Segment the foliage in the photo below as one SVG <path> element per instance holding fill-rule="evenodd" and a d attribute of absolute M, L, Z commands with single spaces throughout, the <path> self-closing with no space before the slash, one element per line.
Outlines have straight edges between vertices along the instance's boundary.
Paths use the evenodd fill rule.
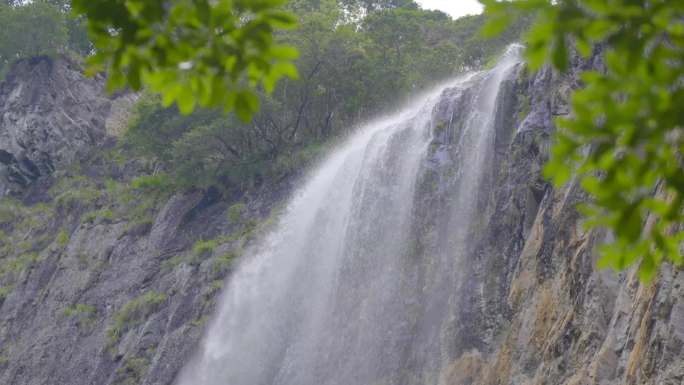
<path fill-rule="evenodd" d="M 144 84 L 162 95 L 165 107 L 176 101 L 180 111 L 186 114 L 192 112 L 197 104 L 206 107 L 221 107 L 228 111 L 234 109 L 241 120 L 248 121 L 260 104 L 254 90 L 259 86 L 270 92 L 282 76 L 297 77 L 297 70 L 290 61 L 298 56 L 296 50 L 286 45 L 274 43 L 273 35 L 277 30 L 295 27 L 294 16 L 279 9 L 284 0 L 127 0 L 73 0 L 74 11 L 87 17 L 90 35 L 97 52 L 90 60 L 94 70 L 107 70 L 110 91 L 128 86 L 139 91 Z"/>
<path fill-rule="evenodd" d="M 612 230 L 615 240 L 602 248 L 601 266 L 622 270 L 640 261 L 641 278 L 650 279 L 664 260 L 681 266 L 683 259 L 681 248 L 683 239 L 684 163 L 681 158 L 684 147 L 684 115 L 680 112 L 684 101 L 684 2 L 657 0 L 527 0 L 509 3 L 487 0 L 486 12 L 493 16 L 488 32 L 496 32 L 513 11 L 537 11 L 537 20 L 528 37 L 528 59 L 533 70 L 550 61 L 560 71 L 568 70 L 570 43 L 585 58 L 597 53 L 603 55 L 605 68 L 582 73 L 583 88 L 575 93 L 572 99 L 574 114 L 571 118 L 560 120 L 552 157 L 545 170 L 559 187 L 575 173 L 593 200 L 582 209 L 591 227 L 604 227 Z"/>
<path fill-rule="evenodd" d="M 9 224 L 13 223 L 17 218 L 17 214 L 16 205 L 14 201 L 8 198 L 4 198 L 0 200 L 0 225 Z"/>
<path fill-rule="evenodd" d="M 119 377 L 116 382 L 113 383 L 116 385 L 136 385 L 140 383 L 143 376 L 148 370 L 150 363 L 148 359 L 144 357 L 135 357 L 126 359 L 122 367 L 118 368 L 116 372 Z"/>
<path fill-rule="evenodd" d="M 9 286 L 0 286 L 0 302 L 4 301 L 4 299 L 12 293 L 13 289 L 13 287 Z"/>
<path fill-rule="evenodd" d="M 85 18 L 73 15 L 69 12 L 66 16 L 65 22 L 68 33 L 68 39 L 67 46 L 71 51 L 84 57 L 90 55 L 93 51 L 93 47 L 88 35 L 87 31 Z"/>
<path fill-rule="evenodd" d="M 54 200 L 57 207 L 72 209 L 90 206 L 94 204 L 103 195 L 91 179 L 81 176 L 76 176 L 70 177 L 64 176 L 58 182 L 50 188 L 49 193 Z"/>
<path fill-rule="evenodd" d="M 61 230 L 56 239 L 58 247 L 63 248 L 68 244 L 70 238 L 70 234 L 65 230 Z"/>
<path fill-rule="evenodd" d="M 227 211 L 227 216 L 230 222 L 233 224 L 239 223 L 241 221 L 242 217 L 245 212 L 247 208 L 245 204 L 243 203 L 237 203 L 235 204 L 230 206 Z"/>
<path fill-rule="evenodd" d="M 229 253 L 220 256 L 214 259 L 211 264 L 210 269 L 211 276 L 215 279 L 223 279 L 230 270 L 232 266 L 234 261 L 238 256 L 234 253 Z"/>
<path fill-rule="evenodd" d="M 75 305 L 66 307 L 63 313 L 64 316 L 71 319 L 75 319 L 77 323 L 80 328 L 89 328 L 94 324 L 97 311 L 95 307 L 88 305 L 79 303 Z"/>
<path fill-rule="evenodd" d="M 161 270 L 165 273 L 167 273 L 173 271 L 177 266 L 181 265 L 184 261 L 184 257 L 181 255 L 177 255 L 163 261 L 161 265 Z"/>
<path fill-rule="evenodd" d="M 199 257 L 204 258 L 210 255 L 218 245 L 218 241 L 214 239 L 210 240 L 200 240 L 196 242 L 193 246 L 192 251 L 195 256 Z"/>
<path fill-rule="evenodd" d="M 176 107 L 165 108 L 157 97 L 144 97 L 125 136 L 126 147 L 134 154 L 150 157 L 160 162 L 161 170 L 170 176 L 175 188 L 216 187 L 229 193 L 239 192 L 267 181 L 275 181 L 300 170 L 319 156 L 325 148 L 323 144 L 346 135 L 356 126 L 373 115 L 389 110 L 411 94 L 429 87 L 434 83 L 453 76 L 468 68 L 480 66 L 518 36 L 526 24 L 526 18 L 516 20 L 506 34 L 496 40 L 483 40 L 477 33 L 484 17 L 474 16 L 453 20 L 442 12 L 421 10 L 413 1 L 377 1 L 293 0 L 285 8 L 299 17 L 299 28 L 276 34 L 277 43 L 293 46 L 301 53 L 296 62 L 301 74 L 298 80 L 283 79 L 271 94 L 260 92 L 261 108 L 249 124 L 214 109 L 199 109 L 189 116 L 181 115 Z"/>
<path fill-rule="evenodd" d="M 8 275 L 16 276 L 24 272 L 31 267 L 40 259 L 39 255 L 34 252 L 29 253 L 25 253 L 18 256 L 18 257 L 6 259 L 0 264 L 0 279 Z"/>
<path fill-rule="evenodd" d="M 97 311 L 93 306 L 82 304 L 77 304 L 73 306 L 69 306 L 64 310 L 64 314 L 66 317 L 70 317 L 82 315 L 89 315 L 93 314 Z"/>
<path fill-rule="evenodd" d="M 162 303 L 166 301 L 167 297 L 165 294 L 151 291 L 132 300 L 124 305 L 114 316 L 114 323 L 108 328 L 107 333 L 110 346 L 116 344 L 123 333 L 140 324 L 152 313 L 157 310 Z"/>
<path fill-rule="evenodd" d="M 114 214 L 112 210 L 108 208 L 104 208 L 99 210 L 89 212 L 84 215 L 82 219 L 82 223 L 94 223 L 98 220 L 107 222 L 111 222 L 114 218 Z"/>
<path fill-rule="evenodd" d="M 43 1 L 35 1 L 28 4 L 14 7 L 0 4 L 0 24 L 2 28 L 0 32 L 0 68 L 9 64 L 19 58 L 31 57 L 43 55 L 53 55 L 67 45 L 68 35 L 64 14 L 56 7 Z"/>
<path fill-rule="evenodd" d="M 134 178 L 131 182 L 131 187 L 134 189 L 143 191 L 149 193 L 151 192 L 156 193 L 164 193 L 168 192 L 171 185 L 168 175 L 164 174 L 158 174 L 156 175 L 142 176 Z"/>

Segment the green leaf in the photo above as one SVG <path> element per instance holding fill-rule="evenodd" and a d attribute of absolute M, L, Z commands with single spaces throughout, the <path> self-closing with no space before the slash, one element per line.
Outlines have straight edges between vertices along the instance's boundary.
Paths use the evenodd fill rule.
<path fill-rule="evenodd" d="M 182 90 L 178 96 L 177 101 L 178 107 L 180 112 L 185 115 L 188 115 L 193 112 L 195 105 L 195 100 L 194 96 L 190 90 L 186 88 Z"/>
<path fill-rule="evenodd" d="M 274 45 L 270 50 L 270 54 L 274 59 L 287 60 L 293 60 L 299 58 L 299 53 L 297 49 L 293 47 L 285 45 Z"/>
<path fill-rule="evenodd" d="M 281 76 L 297 77 L 292 61 L 297 58 L 298 51 L 291 46 L 275 43 L 274 34 L 280 30 L 293 28 L 297 21 L 294 15 L 281 9 L 283 2 L 274 0 L 252 0 L 218 1 L 198 0 L 188 1 L 174 0 L 170 2 L 134 0 L 74 0 L 73 9 L 87 18 L 93 42 L 98 53 L 91 62 L 97 65 L 97 71 L 105 70 L 109 75 L 108 88 L 109 92 L 129 86 L 136 91 L 147 86 L 163 95 L 163 105 L 175 100 L 182 114 L 190 114 L 196 106 L 233 108 L 237 105 L 234 95 L 216 86 L 240 89 L 247 84 L 255 90 L 262 81 L 268 89 L 273 89 Z M 239 115 L 244 118 L 254 114 L 259 105 L 249 98 L 239 105 Z M 268 69 L 272 66 L 276 67 L 272 74 Z M 183 85 L 180 91 L 174 84 Z"/>
<path fill-rule="evenodd" d="M 556 39 L 555 43 L 553 47 L 553 64 L 559 71 L 563 72 L 567 71 L 568 65 L 568 53 L 566 45 L 565 36 L 563 35 L 558 35 Z"/>

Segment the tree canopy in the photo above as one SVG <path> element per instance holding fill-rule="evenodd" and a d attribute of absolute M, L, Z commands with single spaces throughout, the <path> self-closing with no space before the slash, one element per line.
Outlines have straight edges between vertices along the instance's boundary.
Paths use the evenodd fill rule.
<path fill-rule="evenodd" d="M 0 69 L 18 58 L 55 54 L 66 45 L 68 38 L 68 33 L 64 16 L 56 7 L 44 2 L 35 2 L 27 5 L 15 7 L 7 4 L 0 3 L 0 23 L 3 27 L 0 31 Z"/>
<path fill-rule="evenodd" d="M 397 1 L 376 2 L 370 7 L 367 2 L 324 0 L 293 0 L 284 9 L 298 16 L 298 28 L 276 33 L 276 43 L 295 47 L 301 55 L 294 62 L 300 73 L 299 79 L 284 79 L 269 93 L 257 90 L 262 105 L 248 124 L 214 110 L 201 109 L 188 116 L 181 116 L 174 107 L 165 108 L 152 98 L 142 104 L 126 136 L 127 146 L 136 153 L 158 160 L 173 182 L 185 186 L 215 186 L 228 189 L 278 178 L 301 167 L 302 163 L 314 158 L 324 143 L 346 134 L 359 123 L 375 114 L 392 109 L 405 98 L 438 82 L 455 75 L 468 68 L 481 66 L 519 36 L 525 25 L 524 20 L 519 20 L 502 36 L 495 40 L 484 40 L 477 33 L 484 19 L 480 15 L 453 20 L 442 12 L 422 10 L 412 1 L 399 6 Z M 363 19 L 349 16 L 364 13 Z"/>
<path fill-rule="evenodd" d="M 4 72 L 10 64 L 19 59 L 41 56 L 52 56 L 56 54 L 72 52 L 81 55 L 88 55 L 92 49 L 82 22 L 82 18 L 74 16 L 70 13 L 70 0 L 35 0 L 31 2 L 5 0 L 0 2 L 0 54 L 0 74 Z"/>
<path fill-rule="evenodd" d="M 527 37 L 527 55 L 530 67 L 536 69 L 546 63 L 552 63 L 559 71 L 567 71 L 571 49 L 583 56 L 603 55 L 605 68 L 586 71 L 581 75 L 583 86 L 572 97 L 573 116 L 557 120 L 559 128 L 551 158 L 545 171 L 559 187 L 575 175 L 579 178 L 584 189 L 593 199 L 581 208 L 590 227 L 604 227 L 610 230 L 615 239 L 603 246 L 600 265 L 621 270 L 638 263 L 641 275 L 645 279 L 652 277 L 661 263 L 666 261 L 678 265 L 683 264 L 682 247 L 683 241 L 684 163 L 682 159 L 684 148 L 684 116 L 682 109 L 684 100 L 684 2 L 667 0 L 521 0 L 512 2 L 484 1 L 490 21 L 486 29 L 491 34 L 504 27 L 512 15 L 519 12 L 536 13 L 537 19 Z"/>

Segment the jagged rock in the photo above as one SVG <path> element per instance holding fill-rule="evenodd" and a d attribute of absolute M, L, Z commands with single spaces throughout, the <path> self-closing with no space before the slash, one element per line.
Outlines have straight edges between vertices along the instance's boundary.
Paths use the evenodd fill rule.
<path fill-rule="evenodd" d="M 485 200 L 494 212 L 492 219 L 481 231 L 475 259 L 467 267 L 466 275 L 479 277 L 470 282 L 463 304 L 474 304 L 466 318 L 460 321 L 465 334 L 479 338 L 454 360 L 447 375 L 447 383 L 452 385 L 471 384 L 485 385 L 504 384 L 614 385 L 623 384 L 680 384 L 684 379 L 684 350 L 682 346 L 682 320 L 684 276 L 678 270 L 665 265 L 656 280 L 648 284 L 641 284 L 634 269 L 622 274 L 595 269 L 598 258 L 596 247 L 607 238 L 602 232 L 583 230 L 576 205 L 586 200 L 576 180 L 560 190 L 552 188 L 541 177 L 541 168 L 549 155 L 550 135 L 555 129 L 552 117 L 568 113 L 567 94 L 578 85 L 578 72 L 587 68 L 601 68 L 600 56 L 588 62 L 576 61 L 571 74 L 561 76 L 548 69 L 530 75 L 523 72 L 515 86 L 518 99 L 516 109 L 520 119 L 515 132 L 498 158 L 494 181 Z M 510 129 L 497 127 L 497 134 L 509 139 Z M 467 375 L 454 368 L 466 370 Z"/>
<path fill-rule="evenodd" d="M 152 227 L 149 237 L 149 248 L 160 253 L 160 254 L 167 253 L 173 250 L 171 246 L 173 239 L 172 239 L 182 221 L 185 217 L 201 200 L 203 196 L 202 191 L 196 191 L 189 194 L 177 194 L 172 197 L 162 209 Z"/>
<path fill-rule="evenodd" d="M 37 57 L 19 61 L 13 65 L 0 87 L 0 158 L 0 196 L 18 193 L 39 177 L 51 174 L 55 169 L 63 167 L 82 156 L 84 152 L 103 142 L 106 134 L 106 126 L 114 98 L 107 97 L 103 91 L 104 82 L 102 77 L 84 78 L 79 65 L 65 58 Z"/>

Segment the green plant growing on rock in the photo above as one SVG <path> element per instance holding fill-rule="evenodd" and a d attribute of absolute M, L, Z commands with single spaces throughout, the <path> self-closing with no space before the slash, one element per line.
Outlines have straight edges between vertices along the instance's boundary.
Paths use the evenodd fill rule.
<path fill-rule="evenodd" d="M 177 255 L 163 261 L 161 264 L 161 270 L 166 273 L 173 271 L 175 268 L 183 263 L 185 259 L 182 255 Z"/>
<path fill-rule="evenodd" d="M 192 250 L 193 255 L 199 258 L 206 258 L 210 256 L 219 243 L 215 238 L 210 240 L 199 240 L 193 245 Z"/>
<path fill-rule="evenodd" d="M 50 194 L 54 199 L 57 206 L 62 208 L 73 209 L 92 206 L 101 196 L 101 191 L 93 184 L 94 183 L 81 175 L 76 177 L 64 177 L 50 190 Z"/>
<path fill-rule="evenodd" d="M 32 246 L 33 246 L 33 242 L 29 240 L 24 240 L 16 243 L 17 249 L 18 250 L 26 252 L 30 250 L 31 250 Z"/>
<path fill-rule="evenodd" d="M 93 211 L 86 213 L 83 217 L 82 222 L 87 223 L 95 223 L 96 221 L 109 222 L 114 221 L 114 215 L 113 211 L 109 208 L 104 208 L 99 210 Z"/>
<path fill-rule="evenodd" d="M 63 312 L 64 316 L 71 319 L 76 319 L 79 328 L 90 328 L 94 323 L 96 319 L 97 310 L 95 307 L 85 304 L 79 304 L 68 306 Z"/>
<path fill-rule="evenodd" d="M 3 366 L 9 363 L 9 359 L 8 354 L 6 351 L 7 350 L 0 350 L 0 366 Z"/>
<path fill-rule="evenodd" d="M 67 230 L 62 229 L 59 233 L 56 239 L 57 245 L 60 249 L 64 249 L 67 245 L 70 239 L 70 235 Z"/>
<path fill-rule="evenodd" d="M 195 327 L 201 327 L 205 325 L 209 320 L 209 316 L 205 315 L 203 315 L 198 318 L 192 321 L 191 322 L 190 324 Z"/>
<path fill-rule="evenodd" d="M 5 205 L 1 205 L 3 206 L 0 206 L 0 225 L 6 224 L 10 224 L 15 221 L 17 217 L 15 211 Z"/>
<path fill-rule="evenodd" d="M 202 309 L 205 310 L 209 308 L 213 307 L 216 294 L 220 292 L 223 287 L 224 282 L 221 278 L 213 281 L 207 286 L 202 294 Z"/>
<path fill-rule="evenodd" d="M 116 385 L 138 385 L 145 374 L 148 371 L 150 363 L 148 359 L 143 357 L 135 357 L 126 359 L 123 365 L 115 371 L 119 378 L 113 383 Z"/>
<path fill-rule="evenodd" d="M 25 232 L 45 229 L 48 223 L 48 218 L 44 216 L 33 214 L 29 211 L 22 211 L 22 217 L 23 219 L 19 221 L 16 227 L 18 229 Z"/>
<path fill-rule="evenodd" d="M 110 222 L 115 219 L 114 218 L 114 214 L 111 208 L 104 208 L 99 211 L 99 213 L 98 217 L 103 220 Z"/>
<path fill-rule="evenodd" d="M 134 189 L 149 193 L 160 195 L 168 194 L 169 192 L 173 190 L 173 184 L 171 179 L 168 174 L 161 173 L 153 175 L 136 177 L 131 183 L 131 187 Z"/>
<path fill-rule="evenodd" d="M 221 290 L 223 286 L 224 282 L 223 280 L 215 280 L 211 282 L 207 291 L 207 295 L 212 296 Z"/>
<path fill-rule="evenodd" d="M 89 316 L 96 313 L 96 308 L 92 306 L 84 304 L 77 304 L 72 306 L 68 306 L 64 311 L 64 315 L 67 317 L 80 316 L 84 315 Z"/>
<path fill-rule="evenodd" d="M 130 209 L 128 214 L 129 218 L 128 230 L 139 230 L 141 229 L 149 231 L 150 230 L 154 221 L 154 216 L 158 209 L 159 200 L 150 195 L 144 194 L 136 200 L 135 205 Z"/>
<path fill-rule="evenodd" d="M 91 211 L 87 213 L 82 217 L 82 222 L 85 223 L 94 223 L 98 216 L 98 212 L 96 211 Z"/>
<path fill-rule="evenodd" d="M 11 286 L 0 286 L 0 303 L 4 301 L 12 292 L 14 288 Z"/>
<path fill-rule="evenodd" d="M 230 270 L 237 256 L 235 253 L 231 252 L 217 257 L 212 260 L 210 267 L 210 273 L 212 278 L 216 279 L 220 279 L 224 277 Z"/>
<path fill-rule="evenodd" d="M 130 186 L 128 184 L 120 182 L 110 178 L 105 180 L 105 190 L 108 200 L 119 205 L 126 205 L 135 199 L 135 197 Z"/>
<path fill-rule="evenodd" d="M 253 219 L 246 222 L 245 222 L 240 233 L 240 236 L 245 240 L 243 241 L 247 242 L 253 239 L 258 229 L 258 224 L 255 219 L 254 221 Z"/>
<path fill-rule="evenodd" d="M 0 198 L 0 225 L 11 227 L 12 229 L 27 232 L 38 230 L 44 230 L 54 215 L 54 209 L 49 205 L 44 203 L 40 203 L 29 206 L 14 198 L 6 198 Z"/>
<path fill-rule="evenodd" d="M 149 315 L 156 311 L 167 298 L 165 294 L 153 291 L 150 291 L 132 300 L 124 305 L 114 316 L 112 325 L 107 329 L 108 345 L 112 347 L 117 344 L 122 335 L 129 330 L 143 323 Z"/>
<path fill-rule="evenodd" d="M 286 210 L 286 205 L 280 204 L 270 209 L 268 217 L 260 223 L 260 227 L 265 228 L 269 228 L 275 225 Z"/>
<path fill-rule="evenodd" d="M 246 211 L 247 207 L 244 203 L 236 203 L 229 207 L 227 212 L 227 216 L 231 224 L 236 224 L 240 223 L 243 215 Z"/>
<path fill-rule="evenodd" d="M 38 254 L 34 252 L 30 253 L 24 253 L 19 256 L 14 258 L 10 258 L 4 261 L 0 265 L 0 277 L 7 275 L 17 276 L 21 274 L 33 266 L 40 258 Z"/>

